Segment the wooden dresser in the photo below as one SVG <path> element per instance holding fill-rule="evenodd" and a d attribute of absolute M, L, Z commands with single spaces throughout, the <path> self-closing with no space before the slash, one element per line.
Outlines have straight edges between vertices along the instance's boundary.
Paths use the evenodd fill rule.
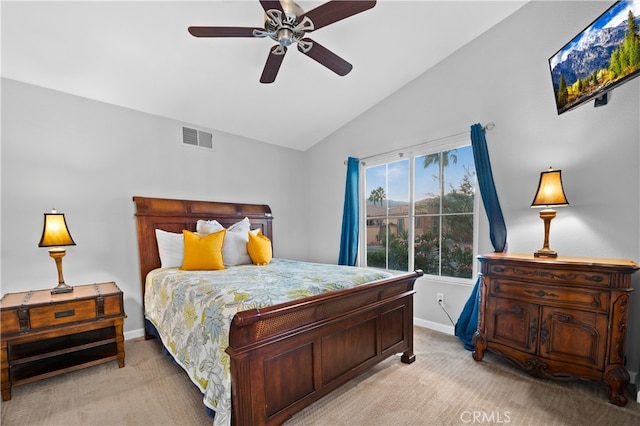
<path fill-rule="evenodd" d="M 561 380 L 592 379 L 602 380 L 609 388 L 609 400 L 614 404 L 622 406 L 628 403 L 623 391 L 629 382 L 629 375 L 624 366 L 625 340 L 631 285 L 631 275 L 640 268 L 635 262 L 624 260 L 567 257 L 547 258 L 536 258 L 532 255 L 500 254 L 481 255 L 481 286 L 479 296 L 479 316 L 478 329 L 473 338 L 475 347 L 473 358 L 477 361 L 483 360 L 485 349 L 500 354 L 535 376 Z"/>
<path fill-rule="evenodd" d="M 5 294 L 0 301 L 0 317 L 1 321 L 0 340 L 1 384 L 3 401 L 11 399 L 11 386 L 22 384 L 110 361 L 117 360 L 120 367 L 124 367 L 124 350 L 123 323 L 124 319 L 123 294 L 114 282 L 75 286 L 72 293 L 52 294 L 50 290 L 44 290 Z"/>

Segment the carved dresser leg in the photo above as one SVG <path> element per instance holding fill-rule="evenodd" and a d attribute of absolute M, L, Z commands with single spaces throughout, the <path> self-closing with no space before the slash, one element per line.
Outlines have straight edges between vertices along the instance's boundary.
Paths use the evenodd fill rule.
<path fill-rule="evenodd" d="M 609 388 L 608 397 L 611 403 L 620 406 L 625 406 L 627 402 L 627 398 L 624 394 L 625 389 L 628 385 L 630 380 L 630 376 L 625 368 L 616 366 L 606 371 L 603 380 L 608 387 Z"/>
<path fill-rule="evenodd" d="M 487 347 L 487 343 L 482 332 L 476 331 L 474 334 L 472 339 L 474 343 L 475 348 L 472 354 L 473 359 L 477 361 L 481 361 L 484 356 L 484 352 Z"/>

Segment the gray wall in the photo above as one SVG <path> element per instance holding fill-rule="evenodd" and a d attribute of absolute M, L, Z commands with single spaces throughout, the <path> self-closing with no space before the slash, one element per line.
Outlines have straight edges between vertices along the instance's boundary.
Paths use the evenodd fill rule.
<path fill-rule="evenodd" d="M 531 253 L 542 247 L 543 225 L 537 211 L 530 208 L 540 173 L 550 166 L 563 171 L 563 184 L 571 206 L 560 209 L 551 226 L 550 246 L 562 255 L 619 258 L 640 261 L 640 199 L 639 195 L 640 169 L 640 78 L 613 90 L 607 107 L 595 108 L 590 103 L 560 116 L 556 113 L 547 59 L 607 8 L 602 2 L 531 2 L 507 19 L 449 57 L 438 65 L 306 152 L 306 187 L 309 203 L 305 215 L 309 223 L 324 223 L 323 227 L 309 227 L 310 237 L 316 244 L 310 252 L 311 261 L 335 261 L 339 238 L 345 174 L 344 160 L 349 156 L 361 158 L 467 131 L 473 123 L 495 123 L 495 129 L 486 133 L 494 176 L 508 230 L 509 252 Z M 436 293 L 443 291 L 448 312 L 456 321 L 471 290 L 471 281 L 466 285 L 427 278 L 418 281 L 415 312 L 418 321 L 429 326 L 451 332 L 453 328 L 446 315 L 435 302 Z M 627 345 L 628 369 L 638 372 L 640 364 L 640 273 L 636 273 Z M 480 218 L 479 253 L 493 251 L 489 238 L 487 221 L 484 212 Z"/>
<path fill-rule="evenodd" d="M 290 177 L 303 175 L 301 152 L 218 132 L 214 134 L 215 152 L 181 145 L 180 122 L 9 80 L 2 79 L 2 214 L 1 277 L 2 293 L 53 287 L 58 283 L 55 265 L 45 249 L 37 247 L 42 230 L 43 213 L 55 208 L 65 214 L 71 234 L 77 245 L 68 248 L 63 263 L 65 281 L 71 285 L 114 280 L 124 292 L 126 313 L 125 332 L 139 332 L 143 326 L 133 195 L 270 204 L 274 217 L 274 254 L 279 257 L 300 258 L 306 253 L 305 240 L 296 238 L 304 229 L 300 197 L 293 197 L 289 194 L 304 194 L 304 180 Z"/>

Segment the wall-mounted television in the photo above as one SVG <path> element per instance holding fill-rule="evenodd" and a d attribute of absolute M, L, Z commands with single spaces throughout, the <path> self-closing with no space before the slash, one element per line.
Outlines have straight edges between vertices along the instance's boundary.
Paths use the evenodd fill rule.
<path fill-rule="evenodd" d="M 616 2 L 586 28 L 564 46 L 549 59 L 549 63 L 558 114 L 568 111 L 595 99 L 595 106 L 607 104 L 607 92 L 620 85 L 640 75 L 640 0 L 623 0 Z"/>

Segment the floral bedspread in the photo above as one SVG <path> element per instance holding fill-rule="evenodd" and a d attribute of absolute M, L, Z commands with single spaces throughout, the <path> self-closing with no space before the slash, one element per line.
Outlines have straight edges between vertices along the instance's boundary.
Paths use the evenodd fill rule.
<path fill-rule="evenodd" d="M 373 269 L 303 262 L 274 258 L 269 265 L 264 266 L 242 265 L 216 271 L 181 271 L 175 268 L 154 270 L 147 275 L 145 295 L 145 316 L 156 328 L 164 345 L 204 394 L 203 403 L 215 411 L 214 425 L 229 425 L 231 418 L 231 395 L 230 360 L 225 351 L 228 345 L 228 335 L 232 318 L 239 311 L 268 306 L 327 292 L 352 287 L 372 281 L 392 276 L 389 272 Z"/>

